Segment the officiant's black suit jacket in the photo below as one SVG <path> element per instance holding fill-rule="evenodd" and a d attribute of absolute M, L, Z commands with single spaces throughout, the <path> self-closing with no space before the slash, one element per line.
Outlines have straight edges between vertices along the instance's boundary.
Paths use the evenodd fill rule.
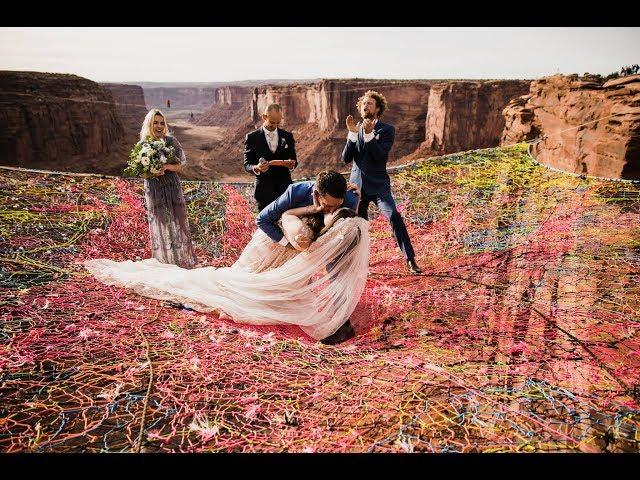
<path fill-rule="evenodd" d="M 296 168 L 298 164 L 295 148 L 295 141 L 292 133 L 282 129 L 278 128 L 278 146 L 275 152 L 271 152 L 262 127 L 247 134 L 245 138 L 244 161 L 244 169 L 255 176 L 256 180 L 254 196 L 260 210 L 280 196 L 292 182 L 290 170 L 286 167 L 280 166 L 270 166 L 268 170 L 257 175 L 253 172 L 252 167 L 258 164 L 261 157 L 268 161 L 273 160 L 294 160 Z"/>

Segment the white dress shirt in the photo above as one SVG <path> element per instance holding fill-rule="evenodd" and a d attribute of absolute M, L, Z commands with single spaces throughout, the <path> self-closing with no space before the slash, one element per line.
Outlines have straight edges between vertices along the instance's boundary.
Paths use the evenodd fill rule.
<path fill-rule="evenodd" d="M 357 142 L 358 138 L 358 132 L 353 132 L 349 131 L 348 134 L 347 139 L 354 142 Z M 374 138 L 374 130 L 373 130 L 369 133 L 363 133 L 363 136 L 365 143 L 368 142 Z M 378 120 L 377 118 L 373 121 L 374 126 L 374 128 Z"/>
<path fill-rule="evenodd" d="M 266 139 L 268 145 L 273 154 L 277 148 L 279 139 L 278 132 L 277 128 L 272 132 L 265 128 L 264 124 L 262 129 Z M 262 173 L 258 169 L 257 165 L 252 168 L 255 175 L 259 175 Z"/>
<path fill-rule="evenodd" d="M 270 149 L 273 154 L 277 149 L 279 137 L 277 128 L 270 132 L 264 125 L 262 128 L 266 139 Z"/>

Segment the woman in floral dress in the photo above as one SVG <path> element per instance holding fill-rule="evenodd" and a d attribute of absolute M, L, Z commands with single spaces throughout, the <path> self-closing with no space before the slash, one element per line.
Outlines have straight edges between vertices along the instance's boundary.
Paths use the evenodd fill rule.
<path fill-rule="evenodd" d="M 145 200 L 150 233 L 152 257 L 163 263 L 174 264 L 184 268 L 195 268 L 197 261 L 193 249 L 190 230 L 187 216 L 186 205 L 178 174 L 186 163 L 186 158 L 183 150 L 177 139 L 169 134 L 167 123 L 164 115 L 159 109 L 151 109 L 145 117 L 140 134 L 140 141 L 151 140 L 164 140 L 168 146 L 173 146 L 179 163 L 164 165 L 162 172 L 155 176 L 146 175 L 144 183 Z"/>

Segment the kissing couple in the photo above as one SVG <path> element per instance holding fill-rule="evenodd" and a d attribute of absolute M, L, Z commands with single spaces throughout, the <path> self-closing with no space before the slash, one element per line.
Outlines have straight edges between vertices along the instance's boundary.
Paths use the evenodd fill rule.
<path fill-rule="evenodd" d="M 215 312 L 222 318 L 229 318 L 236 322 L 257 325 L 298 325 L 309 336 L 326 344 L 338 344 L 353 337 L 355 332 L 349 320 L 364 290 L 368 271 L 370 240 L 367 220 L 357 216 L 360 192 L 348 190 L 345 178 L 337 171 L 322 171 L 315 180 L 290 184 L 285 192 L 261 211 L 256 221 L 258 227 L 236 262 L 229 267 L 206 267 L 189 269 L 151 259 L 118 262 L 107 259 L 91 259 L 84 262 L 85 267 L 102 283 L 127 288 L 147 297 L 176 302 L 199 312 Z"/>

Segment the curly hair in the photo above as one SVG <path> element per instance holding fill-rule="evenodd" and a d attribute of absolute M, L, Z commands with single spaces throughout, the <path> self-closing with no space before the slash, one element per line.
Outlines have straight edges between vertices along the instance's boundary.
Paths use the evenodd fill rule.
<path fill-rule="evenodd" d="M 380 118 L 388 107 L 388 103 L 386 97 L 382 94 L 376 91 L 372 90 L 368 90 L 362 96 L 358 98 L 356 105 L 359 112 L 361 105 L 365 97 L 373 98 L 376 102 L 376 106 L 380 109 L 378 115 Z"/>

